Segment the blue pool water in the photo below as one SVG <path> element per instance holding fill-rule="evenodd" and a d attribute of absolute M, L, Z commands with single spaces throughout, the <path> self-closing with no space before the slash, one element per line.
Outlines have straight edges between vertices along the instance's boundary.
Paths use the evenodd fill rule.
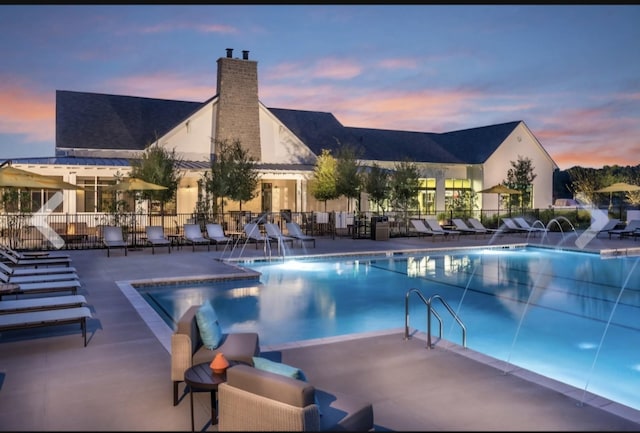
<path fill-rule="evenodd" d="M 426 298 L 436 294 L 441 296 L 461 318 L 467 328 L 467 347 L 473 350 L 640 410 L 640 266 L 638 257 L 602 258 L 596 254 L 540 248 L 521 248 L 490 248 L 432 252 L 419 254 L 367 256 L 277 261 L 252 261 L 242 265 L 262 273 L 260 279 L 210 283 L 177 284 L 137 288 L 143 296 L 171 327 L 175 328 L 175 321 L 188 307 L 212 299 L 224 331 L 254 331 L 259 333 L 262 345 L 274 345 L 288 342 L 356 333 L 402 328 L 405 324 L 405 301 L 407 292 L 415 287 Z M 416 294 L 408 296 L 410 328 L 426 332 L 426 307 Z M 462 344 L 462 331 L 444 308 L 436 302 L 434 308 L 443 321 L 443 339 Z M 432 334 L 437 342 L 438 322 L 432 321 Z"/>

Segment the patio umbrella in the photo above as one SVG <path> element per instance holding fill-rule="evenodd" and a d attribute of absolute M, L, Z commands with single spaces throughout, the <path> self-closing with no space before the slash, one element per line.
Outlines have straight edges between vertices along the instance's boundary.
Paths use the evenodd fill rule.
<path fill-rule="evenodd" d="M 12 187 L 38 189 L 64 189 L 83 190 L 83 187 L 66 182 L 53 177 L 44 176 L 36 173 L 16 168 L 10 165 L 7 165 L 0 167 L 0 187 Z"/>
<path fill-rule="evenodd" d="M 498 209 L 497 207 L 498 222 L 499 224 L 499 217 L 500 195 L 503 194 L 508 194 L 506 195 L 517 194 L 519 195 L 523 193 L 518 190 L 509 188 L 501 184 L 497 184 L 491 187 L 482 190 L 478 193 L 489 193 L 498 194 Z"/>
<path fill-rule="evenodd" d="M 136 191 L 151 191 L 166 190 L 167 187 L 149 182 L 133 177 L 128 177 L 120 180 L 117 184 L 106 187 L 104 190 L 133 192 Z M 137 244 L 137 218 L 134 211 L 133 230 L 133 238 L 134 248 Z"/>
<path fill-rule="evenodd" d="M 597 193 L 604 193 L 608 192 L 610 195 L 610 199 L 609 208 L 611 208 L 612 200 L 612 193 L 617 192 L 627 192 L 640 191 L 640 186 L 631 184 L 624 182 L 618 182 L 603 188 L 601 188 L 595 191 Z"/>

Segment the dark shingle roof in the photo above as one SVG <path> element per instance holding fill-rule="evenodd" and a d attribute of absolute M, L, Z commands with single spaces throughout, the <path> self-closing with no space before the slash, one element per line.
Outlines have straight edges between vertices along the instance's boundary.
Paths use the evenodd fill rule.
<path fill-rule="evenodd" d="M 343 126 L 332 113 L 286 109 L 268 108 L 273 114 L 318 156 L 326 148 L 334 153 L 341 145 L 349 145 L 361 151 L 361 159 L 388 161 L 400 161 L 406 159 L 417 162 L 472 164 L 483 164 L 520 122 L 518 121 L 445 133 L 415 132 L 349 127 Z M 56 148 L 145 150 L 145 148 L 207 103 L 190 102 L 68 91 L 56 91 Z"/>
<path fill-rule="evenodd" d="M 142 150 L 201 107 L 203 103 L 166 100 L 148 98 L 57 90 L 56 95 L 56 148 L 112 149 Z"/>
<path fill-rule="evenodd" d="M 362 151 L 361 159 L 388 161 L 400 161 L 406 158 L 416 162 L 450 163 L 483 164 L 520 122 L 516 121 L 497 125 L 469 129 L 445 133 L 413 132 L 365 128 L 345 127 L 330 113 L 270 108 L 268 109 L 318 156 L 324 148 L 334 152 L 342 145 L 350 145 Z"/>

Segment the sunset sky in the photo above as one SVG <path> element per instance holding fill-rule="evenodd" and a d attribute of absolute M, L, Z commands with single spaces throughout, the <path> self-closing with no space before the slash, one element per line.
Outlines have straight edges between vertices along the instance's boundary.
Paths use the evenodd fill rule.
<path fill-rule="evenodd" d="M 239 5 L 67 6 L 0 6 L 0 159 L 55 156 L 55 91 L 64 90 L 202 102 L 216 94 L 216 61 L 232 47 L 236 58 L 248 49 L 250 60 L 258 61 L 259 99 L 266 107 L 331 112 L 345 126 L 439 133 L 523 120 L 560 168 L 640 165 L 640 6 L 442 5 L 401 6 L 387 5 L 367 6 Z"/>

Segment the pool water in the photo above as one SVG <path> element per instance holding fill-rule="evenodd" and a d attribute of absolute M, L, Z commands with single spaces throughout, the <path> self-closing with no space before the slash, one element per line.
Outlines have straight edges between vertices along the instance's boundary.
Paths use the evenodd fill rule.
<path fill-rule="evenodd" d="M 640 410 L 640 266 L 638 257 L 620 257 L 605 259 L 596 254 L 534 247 L 502 248 L 493 247 L 412 254 L 342 257 L 276 261 L 248 261 L 242 265 L 261 273 L 260 279 L 138 287 L 138 291 L 171 327 L 189 306 L 212 300 L 224 332 L 254 331 L 259 333 L 262 346 L 273 345 L 303 340 L 365 332 L 403 328 L 405 324 L 405 301 L 408 301 L 410 328 L 427 332 L 427 310 L 419 295 L 407 291 L 416 288 L 426 299 L 437 294 L 443 298 L 465 324 L 467 348 Z M 459 344 L 463 342 L 461 328 L 438 301 L 432 305 L 443 321 L 443 339 Z M 432 318 L 432 340 L 437 342 L 438 322 Z"/>

